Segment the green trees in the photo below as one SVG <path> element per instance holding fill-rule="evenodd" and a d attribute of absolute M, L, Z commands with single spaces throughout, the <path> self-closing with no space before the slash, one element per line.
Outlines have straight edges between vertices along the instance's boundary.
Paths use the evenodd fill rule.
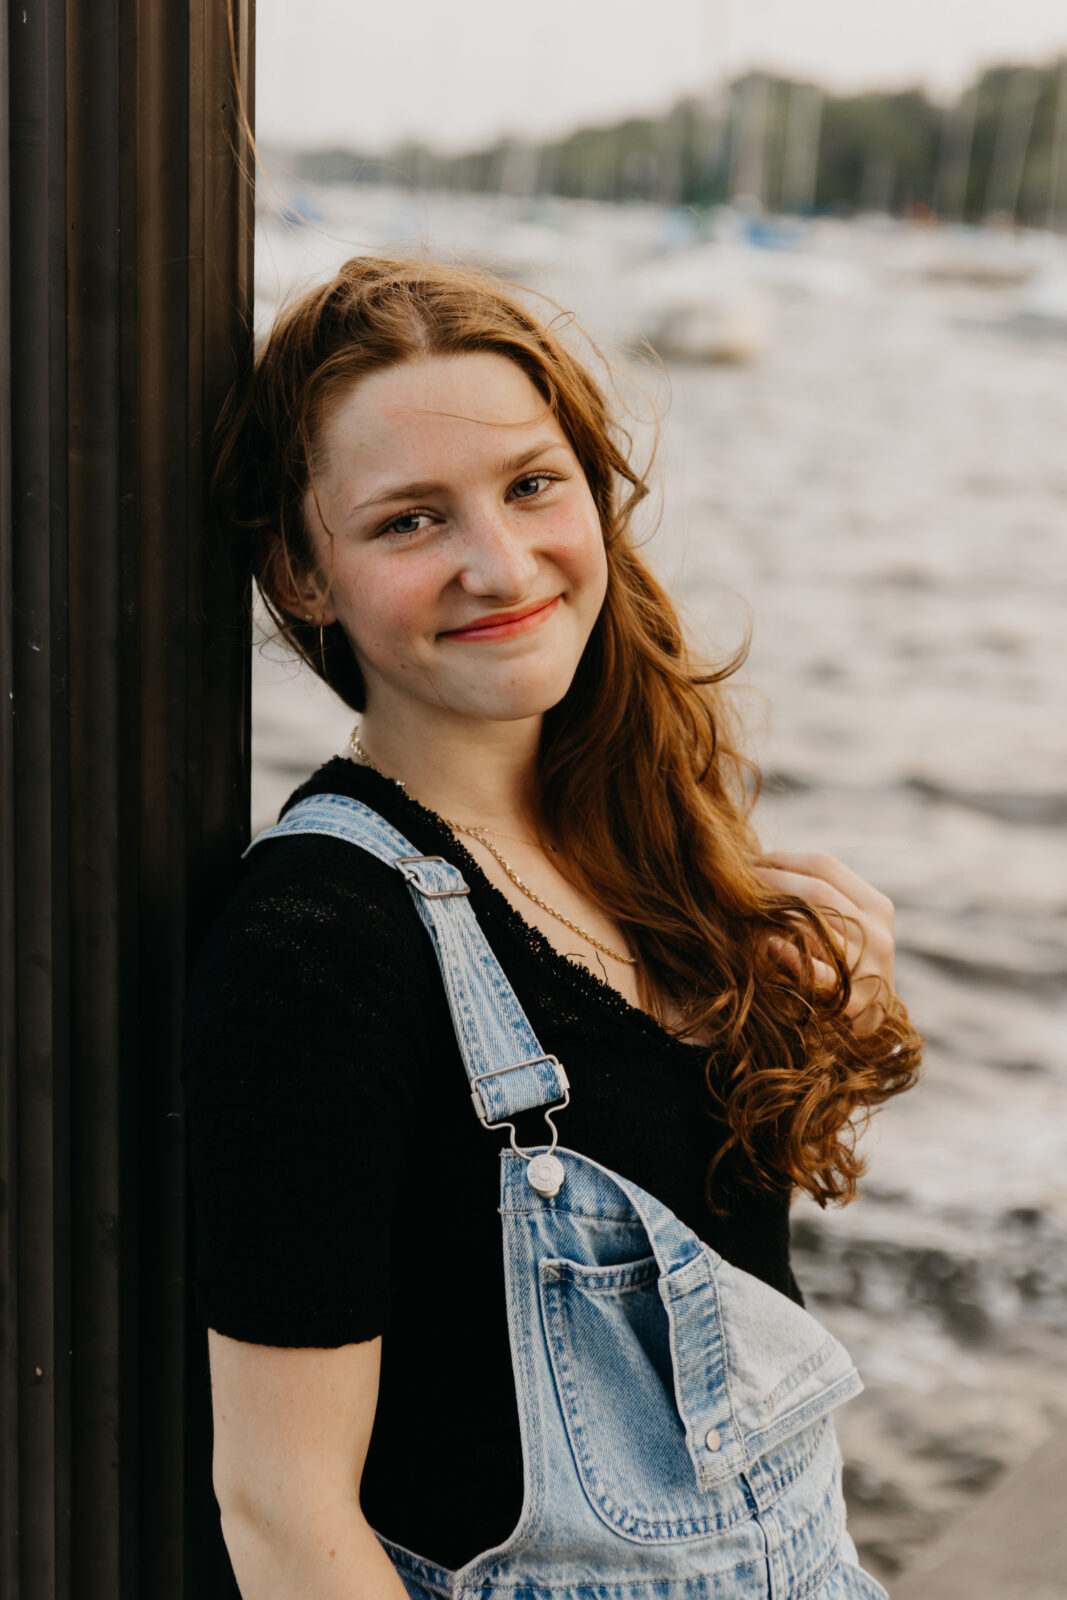
<path fill-rule="evenodd" d="M 609 126 L 583 128 L 541 145 L 510 138 L 462 155 L 444 155 L 424 145 L 407 144 L 382 157 L 331 149 L 291 157 L 296 175 L 320 181 L 402 182 L 426 187 L 613 200 L 644 200 L 703 208 L 739 197 L 767 211 L 934 213 L 949 219 L 975 221 L 994 214 L 1029 224 L 1067 227 L 1067 57 L 1044 66 L 1001 65 L 988 69 L 950 105 L 938 105 L 919 88 L 842 96 L 826 94 L 816 85 L 752 72 L 702 99 L 683 99 L 658 116 L 629 117 Z"/>

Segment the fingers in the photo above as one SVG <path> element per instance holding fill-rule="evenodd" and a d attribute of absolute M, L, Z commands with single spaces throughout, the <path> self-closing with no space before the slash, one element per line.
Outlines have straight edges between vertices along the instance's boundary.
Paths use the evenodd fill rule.
<path fill-rule="evenodd" d="M 884 1016 L 884 1009 L 880 1002 L 882 979 L 876 971 L 852 975 L 850 998 L 844 1013 L 859 1037 L 877 1029 Z M 772 934 L 767 940 L 767 950 L 780 966 L 797 978 L 801 977 L 803 964 L 800 951 L 794 942 Z M 815 990 L 830 992 L 836 988 L 839 981 L 837 972 L 828 964 L 816 958 L 810 958 Z"/>
<path fill-rule="evenodd" d="M 877 1027 L 884 1012 L 880 1002 L 883 987 L 892 992 L 894 960 L 893 903 L 834 857 L 821 853 L 774 851 L 758 859 L 754 869 L 762 881 L 775 892 L 796 897 L 820 912 L 834 945 L 851 971 L 852 990 L 846 1012 L 858 1034 Z M 796 940 L 770 935 L 767 948 L 781 966 L 799 977 L 803 963 L 799 944 L 811 954 L 816 988 L 823 989 L 837 984 L 837 974 L 827 962 L 816 959 L 807 929 L 798 926 Z"/>
<path fill-rule="evenodd" d="M 755 867 L 758 876 L 772 889 L 799 897 L 820 911 L 830 913 L 829 924 L 836 941 L 847 957 L 849 943 L 859 941 L 872 964 L 887 976 L 891 975 L 894 949 L 894 909 L 892 901 L 830 855 L 799 852 L 775 852 L 759 859 Z"/>
<path fill-rule="evenodd" d="M 767 941 L 767 950 L 780 965 L 797 977 L 801 977 L 803 965 L 801 954 L 795 942 L 771 934 Z M 836 987 L 838 982 L 838 975 L 834 968 L 827 963 L 816 958 L 810 958 L 816 988 L 830 990 Z"/>
<path fill-rule="evenodd" d="M 861 909 L 843 893 L 824 880 L 776 868 L 756 867 L 757 873 L 768 886 L 779 893 L 796 896 L 823 913 L 829 932 L 844 955 L 849 960 L 849 942 L 866 948 L 868 937 Z"/>
<path fill-rule="evenodd" d="M 755 869 L 760 878 L 779 893 L 797 896 L 811 905 L 837 912 L 840 916 L 856 918 L 861 908 L 848 895 L 825 879 L 781 867 L 759 864 Z"/>
<path fill-rule="evenodd" d="M 855 907 L 884 915 L 892 915 L 892 902 L 860 876 L 834 857 L 824 852 L 771 851 L 758 858 L 756 865 L 758 872 L 762 869 L 780 870 L 828 885 L 850 901 Z M 811 894 L 805 891 L 802 897 L 811 900 Z"/>

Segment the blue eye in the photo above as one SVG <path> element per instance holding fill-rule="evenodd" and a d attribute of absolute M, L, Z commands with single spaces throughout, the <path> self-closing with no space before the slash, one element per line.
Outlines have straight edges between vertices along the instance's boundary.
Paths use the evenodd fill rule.
<path fill-rule="evenodd" d="M 412 511 L 399 515 L 383 526 L 379 532 L 383 534 L 396 533 L 402 536 L 411 535 L 419 531 L 422 520 L 429 517 L 429 513 L 418 511 Z"/>
<path fill-rule="evenodd" d="M 512 487 L 511 493 L 521 499 L 533 498 L 542 491 L 539 486 L 557 481 L 556 475 L 546 472 L 541 472 L 521 478 Z M 518 493 L 524 486 L 535 485 L 533 492 Z"/>
<path fill-rule="evenodd" d="M 433 522 L 438 513 L 415 509 L 396 515 L 378 529 L 376 536 L 393 535 L 399 538 L 413 537 Z M 547 470 L 525 475 L 514 482 L 508 492 L 509 499 L 531 500 L 539 497 L 545 490 L 561 480 L 559 474 Z"/>

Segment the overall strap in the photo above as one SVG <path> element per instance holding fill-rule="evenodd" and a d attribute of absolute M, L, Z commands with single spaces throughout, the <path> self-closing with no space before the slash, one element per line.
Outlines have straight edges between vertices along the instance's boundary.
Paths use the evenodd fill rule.
<path fill-rule="evenodd" d="M 505 1122 L 522 1112 L 567 1100 L 568 1080 L 556 1057 L 545 1054 L 468 902 L 469 888 L 458 868 L 440 857 L 421 855 L 410 842 L 371 807 L 345 796 L 321 794 L 296 803 L 278 824 L 259 833 L 244 854 L 266 840 L 304 832 L 347 840 L 399 871 L 405 879 L 421 920 L 429 932 L 442 975 L 453 1024 L 471 1087 L 474 1108 L 485 1126 Z"/>

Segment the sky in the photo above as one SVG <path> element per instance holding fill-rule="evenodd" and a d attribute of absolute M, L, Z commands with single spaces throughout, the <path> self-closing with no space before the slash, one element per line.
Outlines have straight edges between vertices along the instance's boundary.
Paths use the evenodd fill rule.
<path fill-rule="evenodd" d="M 705 91 L 753 65 L 815 80 L 837 90 L 923 83 L 937 97 L 950 97 L 982 66 L 998 60 L 1043 61 L 1067 52 L 1067 0 L 774 0 L 520 0 L 307 0 L 257 0 L 257 130 L 262 141 L 305 147 L 334 143 L 366 149 L 387 148 L 409 135 L 451 150 L 470 148 L 505 133 L 541 138 L 626 114 L 659 109 L 685 93 Z"/>

